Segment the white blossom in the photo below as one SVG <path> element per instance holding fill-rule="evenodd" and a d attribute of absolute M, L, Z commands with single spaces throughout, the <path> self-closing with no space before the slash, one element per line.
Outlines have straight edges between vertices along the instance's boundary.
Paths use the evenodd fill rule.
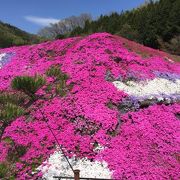
<path fill-rule="evenodd" d="M 0 70 L 2 67 L 2 63 L 1 62 L 6 55 L 6 53 L 1 53 L 0 56 Z"/>
<path fill-rule="evenodd" d="M 129 81 L 126 83 L 124 83 L 120 81 L 114 81 L 113 83 L 118 89 L 123 91 L 130 95 L 138 97 L 143 96 L 152 96 L 152 98 L 157 95 L 157 96 L 162 94 L 163 95 L 169 95 L 176 94 L 180 94 L 180 81 L 178 78 L 175 82 L 162 78 L 154 78 L 156 79 L 146 81 L 142 81 L 138 83 L 133 81 Z"/>
<path fill-rule="evenodd" d="M 80 169 L 80 177 L 101 178 L 111 178 L 112 176 L 112 172 L 108 169 L 107 164 L 105 161 L 101 162 L 97 161 L 91 161 L 86 158 L 80 159 L 76 159 L 74 156 L 73 158 L 69 158 L 69 161 L 75 171 L 75 169 Z M 53 180 L 53 176 L 60 176 L 73 177 L 74 174 L 62 153 L 56 151 L 55 153 L 51 155 L 47 162 L 45 162 L 45 165 L 41 165 L 38 169 L 39 170 L 41 170 L 43 174 L 43 178 L 45 178 L 49 180 Z"/>

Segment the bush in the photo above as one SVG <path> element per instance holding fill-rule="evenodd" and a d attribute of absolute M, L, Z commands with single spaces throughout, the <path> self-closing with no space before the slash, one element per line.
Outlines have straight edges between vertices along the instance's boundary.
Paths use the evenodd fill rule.
<path fill-rule="evenodd" d="M 3 104 L 10 103 L 18 105 L 23 104 L 27 98 L 27 96 L 22 93 L 15 92 L 17 93 L 13 94 L 15 93 L 0 92 L 0 104 L 5 105 Z"/>
<path fill-rule="evenodd" d="M 140 36 L 139 35 L 138 31 L 133 29 L 129 24 L 124 24 L 119 32 L 116 33 L 116 34 L 121 36 L 130 40 L 138 41 Z"/>
<path fill-rule="evenodd" d="M 58 34 L 55 39 L 63 39 L 67 37 L 63 34 Z"/>
<path fill-rule="evenodd" d="M 8 169 L 6 165 L 4 164 L 0 164 L 0 178 L 2 178 L 6 177 L 7 172 L 8 174 Z"/>
<path fill-rule="evenodd" d="M 65 82 L 68 78 L 68 75 L 62 72 L 60 68 L 57 66 L 53 66 L 51 67 L 47 70 L 46 75 L 51 77 L 55 77 L 59 80 L 64 80 Z"/>
<path fill-rule="evenodd" d="M 7 121 L 17 117 L 21 116 L 24 112 L 23 108 L 20 107 L 14 104 L 8 103 L 4 105 L 2 109 L 0 109 L 0 117 L 1 121 L 5 122 L 3 123 L 8 123 Z"/>
<path fill-rule="evenodd" d="M 171 39 L 170 42 L 165 44 L 170 53 L 171 53 L 175 54 L 180 55 L 180 35 L 178 36 L 176 36 Z"/>
<path fill-rule="evenodd" d="M 51 67 L 46 71 L 46 75 L 52 77 L 59 77 L 60 76 L 62 72 L 61 72 L 59 67 L 57 66 L 53 66 Z"/>
<path fill-rule="evenodd" d="M 16 90 L 21 91 L 28 95 L 29 96 L 33 99 L 35 98 L 35 94 L 38 89 L 42 87 L 45 83 L 45 79 L 43 77 L 39 76 L 32 77 L 26 76 L 18 76 L 14 78 L 11 85 L 12 85 L 12 88 Z"/>
<path fill-rule="evenodd" d="M 58 83 L 56 86 L 55 91 L 56 89 L 56 94 L 58 94 L 62 97 L 64 97 L 67 93 L 68 89 L 66 84 L 67 78 L 68 80 L 68 75 L 62 72 L 60 68 L 57 66 L 53 66 L 51 67 L 47 70 L 46 74 L 51 77 L 55 77 L 56 78 L 56 82 Z"/>

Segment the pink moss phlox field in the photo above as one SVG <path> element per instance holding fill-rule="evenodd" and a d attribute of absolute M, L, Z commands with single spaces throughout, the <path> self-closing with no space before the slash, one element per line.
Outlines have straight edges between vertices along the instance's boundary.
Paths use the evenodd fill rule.
<path fill-rule="evenodd" d="M 137 112 L 128 113 L 123 116 L 124 124 L 122 125 L 120 134 L 111 140 L 107 149 L 101 154 L 102 158 L 108 162 L 109 166 L 112 170 L 117 169 L 114 173 L 114 177 L 118 179 L 147 179 L 151 178 L 160 179 L 166 179 L 170 178 L 177 179 L 179 178 L 179 173 L 180 169 L 178 157 L 180 139 L 179 138 L 179 122 L 174 115 L 179 110 L 180 106 L 176 104 L 168 107 L 163 105 L 156 105 L 152 106 L 144 110 Z"/>
<path fill-rule="evenodd" d="M 31 46 L 16 47 L 5 49 L 1 49 L 0 53 L 13 52 L 15 55 L 11 57 L 11 61 L 0 70 L 0 91 L 11 91 L 11 82 L 14 77 L 26 75 L 33 76 L 37 74 L 45 76 L 46 81 L 46 85 L 36 93 L 46 97 L 33 103 L 30 109 L 30 117 L 22 116 L 14 120 L 6 129 L 3 135 L 3 139 L 10 138 L 14 143 L 16 147 L 26 147 L 26 150 L 16 164 L 17 172 L 17 179 L 34 179 L 42 175 L 41 172 L 32 174 L 35 170 L 32 165 L 36 164 L 40 165 L 57 149 L 57 144 L 48 126 L 52 128 L 59 142 L 65 150 L 66 154 L 70 157 L 74 155 L 81 157 L 86 157 L 92 160 L 105 160 L 108 164 L 109 169 L 113 171 L 113 178 L 122 179 L 178 179 L 180 150 L 178 137 L 179 133 L 180 123 L 176 115 L 180 112 L 180 104 L 164 105 L 153 105 L 147 108 L 132 112 L 121 114 L 117 108 L 122 99 L 128 96 L 125 92 L 117 90 L 111 81 L 118 79 L 125 80 L 133 76 L 136 80 L 145 80 L 157 78 L 155 72 L 180 74 L 180 67 L 178 63 L 166 61 L 152 50 L 152 57 L 144 58 L 134 52 L 130 52 L 123 44 L 120 38 L 106 33 L 97 33 L 84 38 L 79 37 L 53 41 Z M 45 72 L 53 65 L 59 65 L 64 73 L 68 74 L 69 78 L 67 82 L 68 85 L 73 84 L 73 88 L 69 91 L 65 97 L 59 97 L 49 98 L 53 92 L 53 88 L 51 93 L 45 91 L 46 86 L 51 85 L 53 87 L 54 79 L 47 76 Z M 0 161 L 5 161 L 11 148 L 5 141 L 1 141 L 0 146 Z M 105 149 L 98 153 L 94 149 L 97 144 L 102 145 Z M 108 107 L 108 103 L 113 104 L 113 108 Z M 110 76 L 106 79 L 108 72 Z"/>

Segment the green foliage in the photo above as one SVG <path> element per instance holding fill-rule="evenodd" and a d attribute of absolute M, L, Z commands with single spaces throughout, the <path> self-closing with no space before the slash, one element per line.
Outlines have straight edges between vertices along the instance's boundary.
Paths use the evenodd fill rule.
<path fill-rule="evenodd" d="M 13 180 L 17 179 L 15 178 L 17 173 L 17 169 L 16 168 L 15 163 L 20 161 L 20 157 L 22 157 L 27 151 L 27 147 L 23 147 L 25 146 L 15 144 L 13 140 L 9 138 L 5 138 L 4 140 L 3 138 L 3 141 L 8 143 L 9 147 L 8 154 L 6 161 L 2 162 L 0 165 L 0 179 L 9 180 Z"/>
<path fill-rule="evenodd" d="M 170 42 L 164 43 L 165 48 L 167 49 L 174 54 L 180 55 L 180 35 L 178 36 L 176 36 L 169 41 Z"/>
<path fill-rule="evenodd" d="M 52 77 L 59 77 L 61 74 L 60 68 L 57 66 L 53 66 L 51 67 L 46 71 L 46 75 Z"/>
<path fill-rule="evenodd" d="M 12 146 L 11 144 L 11 147 L 8 152 L 8 155 L 7 160 L 12 163 L 20 161 L 19 160 L 19 158 L 23 156 L 27 151 L 27 147 L 20 145 L 13 144 Z"/>
<path fill-rule="evenodd" d="M 68 75 L 62 72 L 59 66 L 54 66 L 50 67 L 46 72 L 46 75 L 52 77 L 54 77 L 56 79 L 56 83 L 57 83 L 55 88 L 56 92 L 56 94 L 58 94 L 62 97 L 63 97 L 67 94 L 68 88 L 66 84 L 66 82 L 68 79 Z"/>
<path fill-rule="evenodd" d="M 6 177 L 6 175 L 8 172 L 8 167 L 3 163 L 1 164 L 0 165 L 0 178 L 2 178 Z"/>
<path fill-rule="evenodd" d="M 64 80 L 65 82 L 68 78 L 67 74 L 63 73 L 60 68 L 61 67 L 55 66 L 50 67 L 46 72 L 46 75 L 51 77 L 55 77 L 59 80 Z"/>
<path fill-rule="evenodd" d="M 119 32 L 116 33 L 116 34 L 131 40 L 135 40 L 138 41 L 140 36 L 137 30 L 135 30 L 128 24 L 124 24 Z"/>
<path fill-rule="evenodd" d="M 78 27 L 73 30 L 70 35 L 71 36 L 83 35 L 86 34 L 86 35 L 97 32 L 108 32 L 114 34 L 118 34 L 124 37 L 129 39 L 143 44 L 150 47 L 155 48 L 159 48 L 165 50 L 170 53 L 179 54 L 179 47 L 177 46 L 177 42 L 174 38 L 178 37 L 180 33 L 180 17 L 180 0 L 164 0 L 154 1 L 150 0 L 141 6 L 137 8 L 130 11 L 121 12 L 120 14 L 116 13 L 113 13 L 109 15 L 101 15 L 98 20 L 90 21 L 86 21 L 84 28 L 80 28 Z M 163 40 L 163 44 L 160 44 L 158 41 L 159 37 Z M 166 47 L 166 42 L 168 44 Z"/>
<path fill-rule="evenodd" d="M 47 94 L 48 93 L 52 90 L 52 85 L 48 84 L 50 85 L 47 85 L 46 90 Z"/>
<path fill-rule="evenodd" d="M 57 84 L 56 87 L 56 94 L 57 94 L 61 95 L 59 96 L 62 97 L 66 96 L 67 93 L 66 86 L 61 86 L 61 84 Z"/>
<path fill-rule="evenodd" d="M 0 121 L 1 125 L 0 134 L 0 140 L 2 136 L 6 127 L 15 119 L 20 116 L 24 114 L 25 113 L 24 108 L 20 105 L 23 105 L 26 99 L 26 96 L 23 95 L 18 93 L 15 94 L 6 92 L 1 92 L 0 97 Z"/>
<path fill-rule="evenodd" d="M 0 104 L 4 104 L 3 105 L 7 103 L 17 104 L 18 105 L 23 104 L 28 97 L 21 93 L 15 92 L 17 93 L 13 93 L 1 92 L 0 95 Z"/>
<path fill-rule="evenodd" d="M 8 123 L 5 121 L 8 121 L 12 119 L 17 118 L 17 117 L 22 115 L 24 112 L 23 108 L 20 107 L 14 104 L 8 103 L 4 105 L 2 109 L 0 109 L 0 117 L 1 121 L 6 122 L 4 123 Z"/>
<path fill-rule="evenodd" d="M 12 81 L 12 85 L 11 83 L 13 89 L 24 92 L 26 94 L 29 96 L 33 99 L 35 98 L 35 94 L 38 89 L 42 87 L 45 83 L 45 79 L 43 77 L 39 76 L 36 75 L 35 77 L 25 76 L 19 76 L 15 77 Z"/>
<path fill-rule="evenodd" d="M 4 141 L 7 145 L 8 144 L 12 146 L 14 143 L 14 141 L 9 137 L 5 137 L 4 139 L 3 137 L 3 143 Z"/>
<path fill-rule="evenodd" d="M 4 48 L 16 45 L 16 46 L 28 44 L 38 43 L 43 40 L 42 39 L 35 35 L 30 34 L 19 29 L 9 24 L 4 23 L 0 21 L 0 48 Z"/>
<path fill-rule="evenodd" d="M 81 27 L 77 27 L 71 32 L 70 36 L 76 36 L 80 34 L 82 34 L 83 30 L 82 32 L 83 29 Z"/>
<path fill-rule="evenodd" d="M 66 35 L 62 34 L 58 34 L 55 39 L 62 39 L 66 38 Z"/>

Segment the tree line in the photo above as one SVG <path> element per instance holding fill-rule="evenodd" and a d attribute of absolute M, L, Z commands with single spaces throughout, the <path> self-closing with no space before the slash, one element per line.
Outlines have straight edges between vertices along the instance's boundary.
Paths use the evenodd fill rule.
<path fill-rule="evenodd" d="M 156 1 L 150 0 L 139 7 L 128 11 L 123 11 L 120 13 L 114 12 L 109 15 L 101 15 L 97 20 L 93 20 L 88 16 L 82 20 L 80 26 L 72 17 L 63 22 L 60 23 L 58 28 L 58 23 L 50 26 L 51 31 L 56 30 L 56 33 L 53 34 L 53 38 L 60 38 L 71 37 L 81 35 L 86 35 L 91 34 L 97 32 L 107 32 L 125 37 L 126 38 L 156 49 L 161 49 L 174 54 L 180 55 L 180 0 L 162 0 Z M 68 20 L 74 23 L 72 26 L 68 25 Z M 68 27 L 66 31 L 63 28 L 65 23 Z M 82 19 L 83 15 L 82 16 L 75 19 Z"/>
<path fill-rule="evenodd" d="M 160 0 L 156 1 L 150 0 L 137 8 L 127 11 L 118 12 L 114 12 L 108 15 L 100 15 L 100 17 L 93 21 L 90 14 L 85 13 L 78 16 L 73 16 L 64 19 L 56 23 L 43 28 L 38 33 L 39 37 L 25 32 L 15 27 L 5 23 L 0 22 L 0 48 L 9 47 L 15 45 L 20 45 L 38 43 L 48 39 L 62 39 L 68 37 L 72 37 L 82 35 L 87 35 L 98 32 L 107 32 L 118 35 L 145 45 L 154 48 L 163 50 L 173 54 L 180 55 L 180 0 Z"/>

